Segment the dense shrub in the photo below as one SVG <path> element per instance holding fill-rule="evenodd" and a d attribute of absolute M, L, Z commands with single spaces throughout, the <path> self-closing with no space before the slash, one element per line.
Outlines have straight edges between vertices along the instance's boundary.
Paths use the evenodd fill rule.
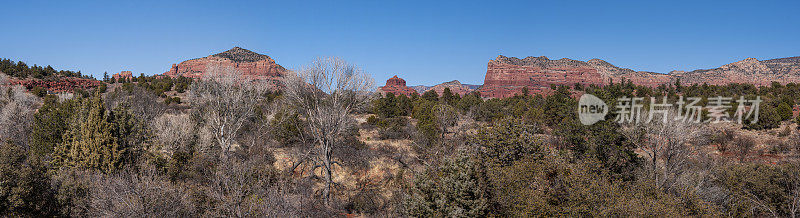
<path fill-rule="evenodd" d="M 407 118 L 403 117 L 397 117 L 391 118 L 381 119 L 376 122 L 380 139 L 384 140 L 387 139 L 406 139 L 411 137 L 411 127 Z"/>
<path fill-rule="evenodd" d="M 272 138 L 278 141 L 280 145 L 287 146 L 291 145 L 300 141 L 302 137 L 301 135 L 304 125 L 298 114 L 289 112 L 278 112 L 270 122 L 270 131 Z"/>
<path fill-rule="evenodd" d="M 10 216 L 21 217 L 29 216 L 33 217 L 54 216 L 58 214 L 58 207 L 57 202 L 53 199 L 55 194 L 51 188 L 45 165 L 41 161 L 26 156 L 26 151 L 16 145 L 5 143 L 0 143 L 0 213 Z"/>
<path fill-rule="evenodd" d="M 485 174 L 483 167 L 471 157 L 463 153 L 459 153 L 453 157 L 446 159 L 442 163 L 430 166 L 415 177 L 403 206 L 403 214 L 412 217 L 486 217 L 490 212 L 488 191 Z"/>
<path fill-rule="evenodd" d="M 761 104 L 759 110 L 758 118 L 757 122 L 752 123 L 752 120 L 748 121 L 744 121 L 744 129 L 760 130 L 767 129 L 771 129 L 775 128 L 779 126 L 782 119 L 781 116 L 775 107 L 774 107 L 769 104 Z"/>

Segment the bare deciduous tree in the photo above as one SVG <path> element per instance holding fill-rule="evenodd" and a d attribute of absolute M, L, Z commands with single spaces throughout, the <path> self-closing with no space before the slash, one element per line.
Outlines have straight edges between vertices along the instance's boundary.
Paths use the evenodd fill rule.
<path fill-rule="evenodd" d="M 636 144 L 645 153 L 647 172 L 658 188 L 670 188 L 677 183 L 679 178 L 687 170 L 692 152 L 691 143 L 696 143 L 703 138 L 703 133 L 701 128 L 696 123 L 680 120 L 676 120 L 676 111 L 670 111 L 666 114 L 660 114 L 667 119 L 654 119 L 650 122 L 640 122 L 633 124 L 629 124 L 623 129 L 623 133 Z"/>
<path fill-rule="evenodd" d="M 227 155 L 236 143 L 235 139 L 240 130 L 244 125 L 246 121 L 254 115 L 255 107 L 263 98 L 268 89 L 268 85 L 264 81 L 258 80 L 251 80 L 244 77 L 232 67 L 215 65 L 209 65 L 203 79 L 192 83 L 189 92 L 189 97 L 202 118 L 203 123 L 208 127 L 214 139 L 222 150 L 223 155 Z"/>
<path fill-rule="evenodd" d="M 458 118 L 458 114 L 455 108 L 449 105 L 445 104 L 439 104 L 431 108 L 436 121 L 442 132 L 441 136 L 443 139 L 448 132 L 448 128 L 456 125 Z"/>
<path fill-rule="evenodd" d="M 162 148 L 165 152 L 172 153 L 187 148 L 194 136 L 195 130 L 195 122 L 191 120 L 188 114 L 163 114 L 155 119 L 151 124 L 151 127 L 155 140 L 163 146 Z"/>
<path fill-rule="evenodd" d="M 158 96 L 149 91 L 144 88 L 137 86 L 132 86 L 131 89 L 115 89 L 115 91 L 107 94 L 104 100 L 106 108 L 116 108 L 119 106 L 127 107 L 131 113 L 135 115 L 139 119 L 145 121 L 150 121 L 159 116 L 167 111 L 167 106 L 160 100 Z"/>
<path fill-rule="evenodd" d="M 321 167 L 326 183 L 323 193 L 326 203 L 329 202 L 331 189 L 333 184 L 333 165 L 338 163 L 332 159 L 332 148 L 339 145 L 342 136 L 350 125 L 354 125 L 354 121 L 351 116 L 354 111 L 366 105 L 369 101 L 373 87 L 373 80 L 354 65 L 337 58 L 318 58 L 298 71 L 290 73 L 286 81 L 285 99 L 288 104 L 292 104 L 306 120 L 311 135 L 317 144 L 308 152 L 310 159 L 318 164 L 312 168 Z"/>
<path fill-rule="evenodd" d="M 37 106 L 39 103 L 39 99 L 27 92 L 24 87 L 18 85 L 9 87 L 3 85 L 4 81 L 0 81 L 0 87 L 5 87 L 0 94 L 0 141 L 9 141 L 27 148 L 27 143 L 31 128 L 30 127 L 33 123 L 33 115 Z"/>

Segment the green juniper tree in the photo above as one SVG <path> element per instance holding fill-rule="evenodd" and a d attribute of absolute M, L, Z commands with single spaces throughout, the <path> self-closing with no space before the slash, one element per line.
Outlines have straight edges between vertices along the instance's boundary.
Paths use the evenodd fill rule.
<path fill-rule="evenodd" d="M 106 111 L 101 97 L 96 96 L 91 98 L 81 101 L 80 106 L 73 117 L 71 125 L 64 135 L 62 142 L 55 147 L 52 162 L 55 167 L 78 168 L 96 169 L 106 172 L 110 172 L 119 168 L 122 164 L 129 149 L 123 146 L 127 143 L 122 142 L 122 144 L 116 136 L 122 131 L 115 130 L 115 124 L 111 122 L 114 119 Z"/>

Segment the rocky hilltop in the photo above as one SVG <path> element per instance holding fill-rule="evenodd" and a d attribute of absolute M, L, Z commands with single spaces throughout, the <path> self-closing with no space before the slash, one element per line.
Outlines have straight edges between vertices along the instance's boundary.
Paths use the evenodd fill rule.
<path fill-rule="evenodd" d="M 428 90 L 433 90 L 435 91 L 441 96 L 445 88 L 449 88 L 450 89 L 452 93 L 461 95 L 462 96 L 467 94 L 475 90 L 474 88 L 467 85 L 461 83 L 457 80 L 453 80 L 453 81 L 442 83 L 429 88 Z"/>
<path fill-rule="evenodd" d="M 418 93 L 413 89 L 411 88 L 406 86 L 406 81 L 401 78 L 397 77 L 397 75 L 395 75 L 395 76 L 387 80 L 385 86 L 380 87 L 379 90 L 384 93 L 392 93 L 396 95 L 405 95 L 409 96 L 413 94 L 414 93 Z"/>
<path fill-rule="evenodd" d="M 415 86 L 410 86 L 419 93 L 424 93 L 431 89 L 436 90 L 440 96 L 443 92 L 444 88 L 450 88 L 452 93 L 457 93 L 463 96 L 463 95 L 468 94 L 476 90 L 482 86 L 480 85 L 466 84 L 459 83 L 461 82 L 457 80 L 452 81 L 443 83 L 432 86 L 419 85 Z"/>
<path fill-rule="evenodd" d="M 182 76 L 192 78 L 199 78 L 203 76 L 208 66 L 219 65 L 233 67 L 244 75 L 254 79 L 265 79 L 274 80 L 276 83 L 285 76 L 287 70 L 283 67 L 277 64 L 273 59 L 266 55 L 256 53 L 239 47 L 235 47 L 227 51 L 205 57 L 188 60 L 172 66 L 170 70 L 164 73 L 164 75 L 172 77 Z"/>
<path fill-rule="evenodd" d="M 747 83 L 759 86 L 769 85 L 773 82 L 778 82 L 784 84 L 793 82 L 796 83 L 800 82 L 800 57 L 792 57 L 788 58 L 782 58 L 760 61 L 754 58 L 748 58 L 744 60 L 724 65 L 718 68 L 697 70 L 688 72 L 674 71 L 669 74 L 680 79 L 682 83 L 691 84 L 699 84 L 706 83 L 710 85 L 723 85 L 731 83 Z"/>
<path fill-rule="evenodd" d="M 599 59 L 593 59 L 586 62 L 564 58 L 556 60 L 551 60 L 546 57 L 527 57 L 523 59 L 501 56 L 487 63 L 487 71 L 483 85 L 479 90 L 484 97 L 508 97 L 521 93 L 522 87 L 527 87 L 533 93 L 549 93 L 551 85 L 573 85 L 577 83 L 585 85 L 593 84 L 604 85 L 612 81 L 630 81 L 635 84 L 649 86 L 657 86 L 663 84 L 672 84 L 679 78 L 683 84 L 705 84 L 722 85 L 730 83 L 749 83 L 760 86 L 769 84 L 774 81 L 783 83 L 800 82 L 800 57 L 784 58 L 761 61 L 751 58 L 725 65 L 719 68 L 686 72 L 674 71 L 669 74 L 664 74 L 642 71 L 636 71 L 626 68 L 621 68 Z"/>

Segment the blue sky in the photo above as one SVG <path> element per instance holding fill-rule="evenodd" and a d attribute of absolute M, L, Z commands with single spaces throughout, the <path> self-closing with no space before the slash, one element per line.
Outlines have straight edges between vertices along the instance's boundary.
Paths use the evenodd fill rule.
<path fill-rule="evenodd" d="M 238 46 L 271 56 L 280 64 L 293 70 L 317 56 L 338 56 L 359 65 L 372 75 L 379 85 L 395 74 L 407 80 L 409 85 L 425 84 L 429 85 L 457 79 L 464 83 L 483 84 L 487 62 L 499 55 L 519 57 L 538 56 L 584 60 L 599 58 L 621 67 L 665 73 L 674 70 L 689 70 L 715 67 L 749 57 L 761 59 L 800 56 L 800 1 L 519 1 L 257 1 L 1 1 L 0 14 L 0 57 L 23 61 L 30 64 L 51 65 L 57 69 L 81 70 L 98 78 L 106 71 L 112 73 L 127 70 L 150 75 L 167 71 L 173 63 L 217 53 Z"/>

